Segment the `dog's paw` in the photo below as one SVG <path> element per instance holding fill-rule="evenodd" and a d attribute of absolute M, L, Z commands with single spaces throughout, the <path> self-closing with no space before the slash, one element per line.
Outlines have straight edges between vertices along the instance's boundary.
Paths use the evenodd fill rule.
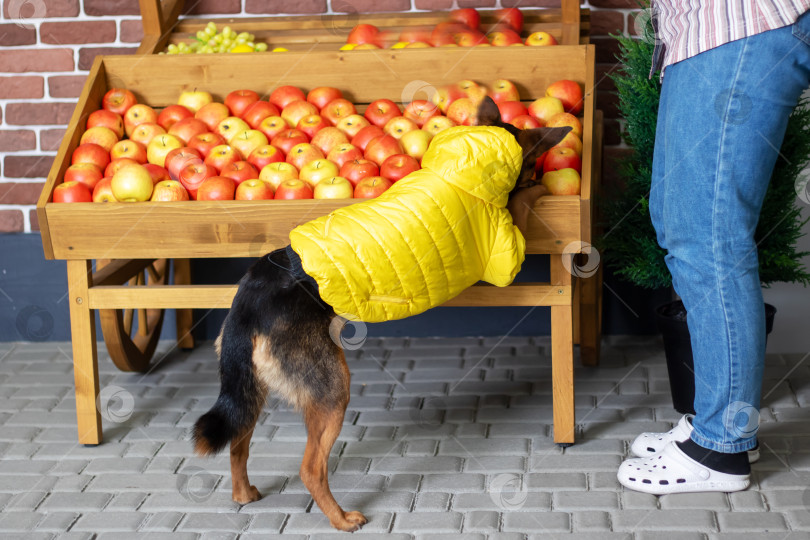
<path fill-rule="evenodd" d="M 360 529 L 361 526 L 366 524 L 367 520 L 362 513 L 355 511 L 345 512 L 343 521 L 339 523 L 331 523 L 335 528 L 345 532 L 354 532 Z"/>
<path fill-rule="evenodd" d="M 254 486 L 250 485 L 248 489 L 239 492 L 233 491 L 232 497 L 234 501 L 240 504 L 246 504 L 260 500 L 262 497 L 258 489 Z"/>

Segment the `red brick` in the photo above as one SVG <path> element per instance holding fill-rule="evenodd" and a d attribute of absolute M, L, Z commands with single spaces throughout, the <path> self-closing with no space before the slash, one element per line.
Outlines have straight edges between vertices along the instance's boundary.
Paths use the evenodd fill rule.
<path fill-rule="evenodd" d="M 616 59 L 619 54 L 619 42 L 615 38 L 609 37 L 597 37 L 591 37 L 591 43 L 595 45 L 595 61 L 598 63 L 616 63 Z"/>
<path fill-rule="evenodd" d="M 28 150 L 36 150 L 36 135 L 34 131 L 28 130 L 0 130 L 0 152 L 14 152 Z"/>
<path fill-rule="evenodd" d="M 33 17 L 74 17 L 79 15 L 79 0 L 31 0 L 22 2 L 3 2 L 3 14 L 4 18 L 13 19 L 25 19 Z M 13 13 L 8 13 L 12 4 L 20 7 Z M 44 13 L 39 12 L 44 7 Z"/>
<path fill-rule="evenodd" d="M 40 131 L 40 148 L 44 151 L 56 151 L 60 146 L 66 130 L 64 129 L 47 129 Z"/>
<path fill-rule="evenodd" d="M 84 0 L 84 8 L 85 14 L 92 16 L 125 15 L 140 15 L 139 3 L 138 0 Z"/>
<path fill-rule="evenodd" d="M 48 78 L 48 82 L 49 96 L 57 98 L 77 98 L 80 94 L 87 79 L 85 75 L 67 75 L 63 76 L 52 76 Z"/>
<path fill-rule="evenodd" d="M 616 87 L 614 81 L 607 75 L 617 73 L 618 64 L 596 64 L 595 69 L 595 78 L 597 90 L 599 92 L 616 92 Z"/>
<path fill-rule="evenodd" d="M 53 22 L 43 22 L 40 27 L 40 38 L 43 43 L 54 44 L 70 44 L 103 43 L 114 42 L 116 38 L 116 21 L 108 21 Z"/>
<path fill-rule="evenodd" d="M 0 24 L 0 46 L 11 46 L 30 45 L 36 43 L 36 29 L 30 26 L 30 28 L 15 24 Z"/>
<path fill-rule="evenodd" d="M 453 0 L 415 0 L 415 8 L 421 10 L 432 10 L 430 11 L 448 10 L 452 8 L 453 4 Z"/>
<path fill-rule="evenodd" d="M 94 60 L 97 55 L 125 55 L 132 54 L 138 49 L 135 47 L 89 47 L 79 49 L 79 55 L 78 68 L 81 70 L 89 70 L 92 66 Z"/>
<path fill-rule="evenodd" d="M 7 204 L 28 205 L 36 203 L 44 186 L 44 182 L 22 183 L 10 183 L 0 183 L 0 204 L 9 205 Z"/>
<path fill-rule="evenodd" d="M 197 0 L 199 1 L 185 3 L 183 13 L 191 15 L 208 14 L 233 14 L 241 12 L 241 0 Z"/>
<path fill-rule="evenodd" d="M 19 233 L 24 231 L 24 217 L 22 211 L 18 210 L 0 210 L 0 233 Z"/>
<path fill-rule="evenodd" d="M 24 156 L 12 155 L 6 155 L 4 163 L 4 176 L 7 178 L 46 178 L 49 172 L 55 156 L 51 155 Z"/>
<path fill-rule="evenodd" d="M 591 11 L 590 24 L 590 36 L 608 35 L 624 32 L 624 17 L 622 12 L 603 10 Z"/>
<path fill-rule="evenodd" d="M 69 121 L 75 107 L 76 103 L 8 103 L 6 106 L 6 123 L 10 125 L 66 125 Z"/>
<path fill-rule="evenodd" d="M 638 8 L 639 4 L 637 0 L 590 0 L 589 4 L 593 7 L 602 8 L 617 8 L 621 9 Z"/>
<path fill-rule="evenodd" d="M 327 11 L 326 0 L 245 0 L 245 13 L 258 14 L 319 14 Z"/>
<path fill-rule="evenodd" d="M 36 210 L 29 210 L 29 214 L 30 230 L 33 231 L 39 231 L 40 229 L 38 220 L 38 216 Z"/>
<path fill-rule="evenodd" d="M 125 20 L 121 21 L 120 30 L 120 41 L 126 43 L 139 43 L 143 38 L 143 28 L 141 20 Z"/>
<path fill-rule="evenodd" d="M 31 72 L 64 71 L 73 71 L 74 67 L 73 50 L 65 48 L 54 48 L 50 49 L 40 49 L 34 50 L 28 49 L 0 50 L 0 72 L 12 72 L 16 73 Z"/>
<path fill-rule="evenodd" d="M 332 2 L 332 9 L 337 13 L 361 13 L 384 12 L 401 12 L 410 10 L 410 0 L 352 0 L 351 2 L 338 0 Z"/>
<path fill-rule="evenodd" d="M 596 108 L 603 111 L 605 118 L 619 118 L 618 103 L 618 96 L 616 93 L 608 92 L 597 92 L 596 101 Z"/>
<path fill-rule="evenodd" d="M 560 8 L 560 0 L 554 0 L 502 0 L 501 5 L 505 8 L 516 7 L 520 8 L 535 7 Z"/>
<path fill-rule="evenodd" d="M 18 76 L 14 77 L 0 77 L 0 99 L 40 99 L 44 97 L 44 81 L 43 77 L 37 76 Z"/>
<path fill-rule="evenodd" d="M 484 7 L 489 8 L 495 7 L 495 0 L 458 0 L 457 4 L 459 8 L 480 8 Z"/>
<path fill-rule="evenodd" d="M 604 119 L 604 146 L 615 146 L 621 144 L 621 125 L 619 121 L 614 119 Z"/>

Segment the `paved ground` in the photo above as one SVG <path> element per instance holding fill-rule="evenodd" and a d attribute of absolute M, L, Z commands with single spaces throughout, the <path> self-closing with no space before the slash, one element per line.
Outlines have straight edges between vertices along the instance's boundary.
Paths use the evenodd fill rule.
<path fill-rule="evenodd" d="M 810 358 L 803 354 L 768 356 L 760 437 L 764 457 L 754 468 L 752 488 L 737 494 L 688 494 L 657 497 L 626 491 L 615 481 L 615 472 L 634 436 L 644 430 L 667 430 L 679 416 L 672 410 L 661 345 L 655 340 L 617 340 L 605 348 L 600 368 L 576 368 L 578 443 L 564 451 L 552 443 L 549 340 L 507 339 L 372 339 L 349 359 L 354 389 L 345 424 L 330 460 L 332 487 L 344 508 L 362 510 L 371 520 L 360 534 L 396 539 L 675 539 L 741 539 L 793 540 L 810 539 Z M 241 508 L 231 501 L 227 457 L 205 460 L 192 457 L 187 428 L 212 404 L 218 389 L 215 358 L 210 343 L 190 353 L 171 351 L 171 343 L 163 343 L 159 366 L 146 376 L 119 373 L 102 351 L 100 409 L 104 417 L 105 444 L 92 448 L 76 445 L 70 344 L 0 344 L 0 538 L 265 538 L 318 539 L 346 537 L 346 533 L 334 533 L 301 484 L 297 473 L 306 435 L 298 416 L 271 399 L 254 438 L 249 469 L 265 499 Z"/>

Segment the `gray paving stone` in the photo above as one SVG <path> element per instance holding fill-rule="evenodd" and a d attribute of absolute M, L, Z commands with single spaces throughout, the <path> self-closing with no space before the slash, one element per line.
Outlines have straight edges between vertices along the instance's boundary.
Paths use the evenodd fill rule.
<path fill-rule="evenodd" d="M 791 525 L 791 530 L 810 531 L 810 509 L 806 507 L 802 510 L 791 510 L 786 513 L 788 521 Z"/>
<path fill-rule="evenodd" d="M 184 516 L 184 514 L 180 512 L 166 511 L 167 512 L 159 512 L 149 515 L 148 519 L 140 528 L 141 531 L 152 533 L 161 532 L 172 532 L 182 520 Z"/>
<path fill-rule="evenodd" d="M 444 491 L 456 493 L 473 493 L 482 491 L 485 488 L 486 482 L 485 474 L 467 473 L 460 474 L 428 474 L 424 475 L 421 486 L 420 491 Z"/>
<path fill-rule="evenodd" d="M 659 509 L 659 501 L 657 496 L 649 494 L 627 490 L 621 493 L 620 492 L 621 506 L 622 508 L 628 510 L 653 509 Z"/>
<path fill-rule="evenodd" d="M 636 534 L 636 538 L 639 540 L 705 540 L 706 536 L 702 533 L 696 532 L 690 532 L 667 530 L 663 530 L 661 531 L 642 531 Z"/>
<path fill-rule="evenodd" d="M 408 442 L 403 455 L 408 456 L 432 456 L 436 455 L 439 443 L 439 441 L 435 440 L 423 439 L 425 440 L 417 440 Z"/>
<path fill-rule="evenodd" d="M 465 518 L 463 526 L 464 532 L 496 532 L 500 525 L 500 513 L 496 511 L 470 511 L 465 513 Z"/>
<path fill-rule="evenodd" d="M 523 472 L 526 467 L 526 458 L 515 456 L 485 456 L 477 457 L 474 455 L 469 455 L 466 460 L 465 468 L 465 472 L 488 472 L 492 473 L 511 472 Z"/>
<path fill-rule="evenodd" d="M 583 455 L 534 455 L 530 461 L 530 470 L 540 472 L 552 472 L 567 471 L 578 472 L 617 471 L 622 459 L 618 456 L 604 456 L 598 460 L 594 460 L 591 456 Z"/>
<path fill-rule="evenodd" d="M 520 512 L 546 510 L 551 510 L 551 497 L 549 493 L 520 491 L 513 488 L 505 489 L 501 492 L 492 489 L 487 493 L 465 493 L 455 495 L 452 504 L 452 509 L 460 512 L 474 510 L 504 512 L 516 511 Z"/>
<path fill-rule="evenodd" d="M 111 499 L 113 495 L 106 493 L 53 493 L 47 499 L 40 508 L 45 511 L 77 511 L 81 512 L 98 511 L 102 509 Z"/>
<path fill-rule="evenodd" d="M 327 518 L 318 509 L 310 513 L 296 513 L 290 515 L 283 529 L 284 535 L 292 533 L 312 533 L 331 534 L 339 532 L 330 525 Z M 370 514 L 364 514 L 368 521 L 357 534 L 378 534 L 386 532 L 390 529 L 391 522 L 393 518 L 393 514 L 388 513 Z"/>
<path fill-rule="evenodd" d="M 251 519 L 251 515 L 230 513 L 189 513 L 177 529 L 183 531 L 187 531 L 206 532 L 211 531 L 234 532 L 240 532 L 246 529 Z"/>
<path fill-rule="evenodd" d="M 104 511 L 134 511 L 139 509 L 148 496 L 148 494 L 143 492 L 126 492 L 116 494 L 113 499 L 104 509 Z"/>
<path fill-rule="evenodd" d="M 373 458 L 368 472 L 381 474 L 394 473 L 417 473 L 421 474 L 434 473 L 460 472 L 462 467 L 463 460 L 459 458 L 446 456 L 414 458 L 415 457 L 394 457 L 391 456 L 383 458 Z"/>
<path fill-rule="evenodd" d="M 84 512 L 73 527 L 72 530 L 93 532 L 118 531 L 132 531 L 137 530 L 140 525 L 146 519 L 147 514 L 139 512 L 116 512 L 107 511 L 103 512 Z"/>
<path fill-rule="evenodd" d="M 31 512 L 39 508 L 45 498 L 48 497 L 49 493 L 45 491 L 29 491 L 27 492 L 13 495 L 5 505 L 4 512 Z"/>
<path fill-rule="evenodd" d="M 437 492 L 423 492 L 418 494 L 413 509 L 414 512 L 437 511 L 441 512 L 445 511 L 449 508 L 451 495 L 449 493 Z"/>
<path fill-rule="evenodd" d="M 79 517 L 81 514 L 70 512 L 53 512 L 51 513 L 45 514 L 44 518 L 37 524 L 36 529 L 39 531 L 47 531 L 57 533 L 63 533 L 69 530 Z"/>
<path fill-rule="evenodd" d="M 233 512 L 237 509 L 242 513 L 256 514 L 269 512 L 301 513 L 308 510 L 312 505 L 313 501 L 309 494 L 290 494 L 283 493 L 279 494 L 272 494 L 266 495 L 260 500 L 241 507 L 231 501 L 229 493 L 227 497 Z"/>
<path fill-rule="evenodd" d="M 468 533 L 460 534 L 437 534 L 429 533 L 427 534 L 417 534 L 415 537 L 416 540 L 485 540 L 486 536 L 483 534 L 472 534 Z"/>
<path fill-rule="evenodd" d="M 503 521 L 502 530 L 527 533 L 556 533 L 569 532 L 571 527 L 569 514 L 562 512 L 532 512 L 523 512 L 507 513 L 503 515 Z"/>
<path fill-rule="evenodd" d="M 478 458 L 482 456 L 523 456 L 527 454 L 529 449 L 529 439 L 512 439 L 506 438 L 490 439 L 468 440 L 463 441 L 453 438 L 453 439 L 440 441 L 438 455 L 449 455 Z"/>
<path fill-rule="evenodd" d="M 393 532 L 422 533 L 455 533 L 461 530 L 463 515 L 457 512 L 447 512 L 443 513 L 433 512 L 426 512 L 422 513 L 399 513 L 395 515 Z"/>
<path fill-rule="evenodd" d="M 388 483 L 386 487 L 386 491 L 417 491 L 421 482 L 422 476 L 418 474 L 406 474 L 392 474 L 388 476 Z M 460 475 L 449 475 L 452 476 L 462 476 Z M 440 485 L 439 490 L 443 489 Z"/>
<path fill-rule="evenodd" d="M 715 510 L 718 511 L 725 511 L 730 509 L 730 505 L 728 499 L 728 495 L 724 493 L 678 493 L 662 496 L 659 500 L 661 509 L 691 508 Z"/>
<path fill-rule="evenodd" d="M 579 532 L 583 532 L 587 531 L 591 532 L 610 531 L 610 517 L 609 513 L 605 512 L 590 510 L 572 512 L 571 517 L 573 530 Z"/>
<path fill-rule="evenodd" d="M 651 509 L 647 510 L 620 510 L 613 512 L 613 530 L 630 532 L 663 530 L 708 532 L 716 531 L 717 527 L 713 512 L 706 510 L 689 509 L 685 510 L 660 510 Z"/>
<path fill-rule="evenodd" d="M 331 474 L 328 479 L 330 488 L 334 493 L 352 491 L 378 492 L 384 490 L 387 478 L 383 475 L 369 474 Z M 299 476 L 295 476 L 288 479 L 285 484 L 283 477 L 276 477 L 276 483 L 280 488 L 282 484 L 285 493 L 309 493 L 301 480 Z M 253 475 L 250 480 L 264 493 L 264 489 L 259 485 L 258 480 L 253 480 Z"/>
<path fill-rule="evenodd" d="M 617 493 L 602 491 L 589 492 L 573 491 L 555 491 L 553 495 L 553 509 L 559 511 L 590 510 L 602 510 L 611 511 L 618 508 L 619 504 Z"/>
<path fill-rule="evenodd" d="M 810 533 L 794 531 L 792 532 L 777 532 L 773 533 L 763 532 L 757 532 L 756 535 L 757 540 L 810 540 Z M 751 532 L 746 532 L 744 533 L 717 533 L 708 535 L 709 540 L 747 540 L 752 538 Z"/>
<path fill-rule="evenodd" d="M 34 530 L 38 523 L 43 520 L 44 514 L 32 512 L 10 512 L 0 516 L 0 530 L 4 531 L 15 532 L 30 531 Z"/>
<path fill-rule="evenodd" d="M 527 489 L 531 491 L 581 490 L 586 489 L 587 482 L 585 473 L 565 473 L 545 472 L 543 473 L 531 473 L 524 476 Z"/>
<path fill-rule="evenodd" d="M 740 532 L 751 531 L 752 529 L 770 531 L 780 531 L 787 530 L 787 526 L 784 518 L 782 514 L 773 512 L 741 513 L 737 512 L 717 512 L 716 516 L 720 527 L 720 531 L 727 532 Z"/>

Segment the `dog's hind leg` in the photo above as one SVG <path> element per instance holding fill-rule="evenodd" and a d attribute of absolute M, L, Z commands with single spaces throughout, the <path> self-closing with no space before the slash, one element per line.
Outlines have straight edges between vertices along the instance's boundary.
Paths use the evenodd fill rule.
<path fill-rule="evenodd" d="M 256 501 L 261 500 L 261 495 L 256 487 L 250 484 L 247 471 L 247 463 L 249 452 L 249 447 L 254 428 L 252 425 L 248 430 L 238 435 L 231 441 L 230 448 L 231 478 L 232 476 L 232 497 L 234 501 L 241 504 L 245 504 Z"/>
<path fill-rule="evenodd" d="M 348 532 L 356 531 L 368 521 L 360 512 L 352 511 L 346 512 L 339 506 L 330 490 L 328 480 L 328 456 L 341 430 L 346 408 L 349 401 L 348 370 L 341 350 L 337 359 L 346 374 L 345 390 L 341 389 L 339 399 L 326 401 L 335 404 L 331 406 L 312 400 L 304 406 L 303 414 L 308 434 L 308 438 L 300 471 L 301 478 L 317 504 L 329 520 L 331 525 L 337 529 Z"/>

